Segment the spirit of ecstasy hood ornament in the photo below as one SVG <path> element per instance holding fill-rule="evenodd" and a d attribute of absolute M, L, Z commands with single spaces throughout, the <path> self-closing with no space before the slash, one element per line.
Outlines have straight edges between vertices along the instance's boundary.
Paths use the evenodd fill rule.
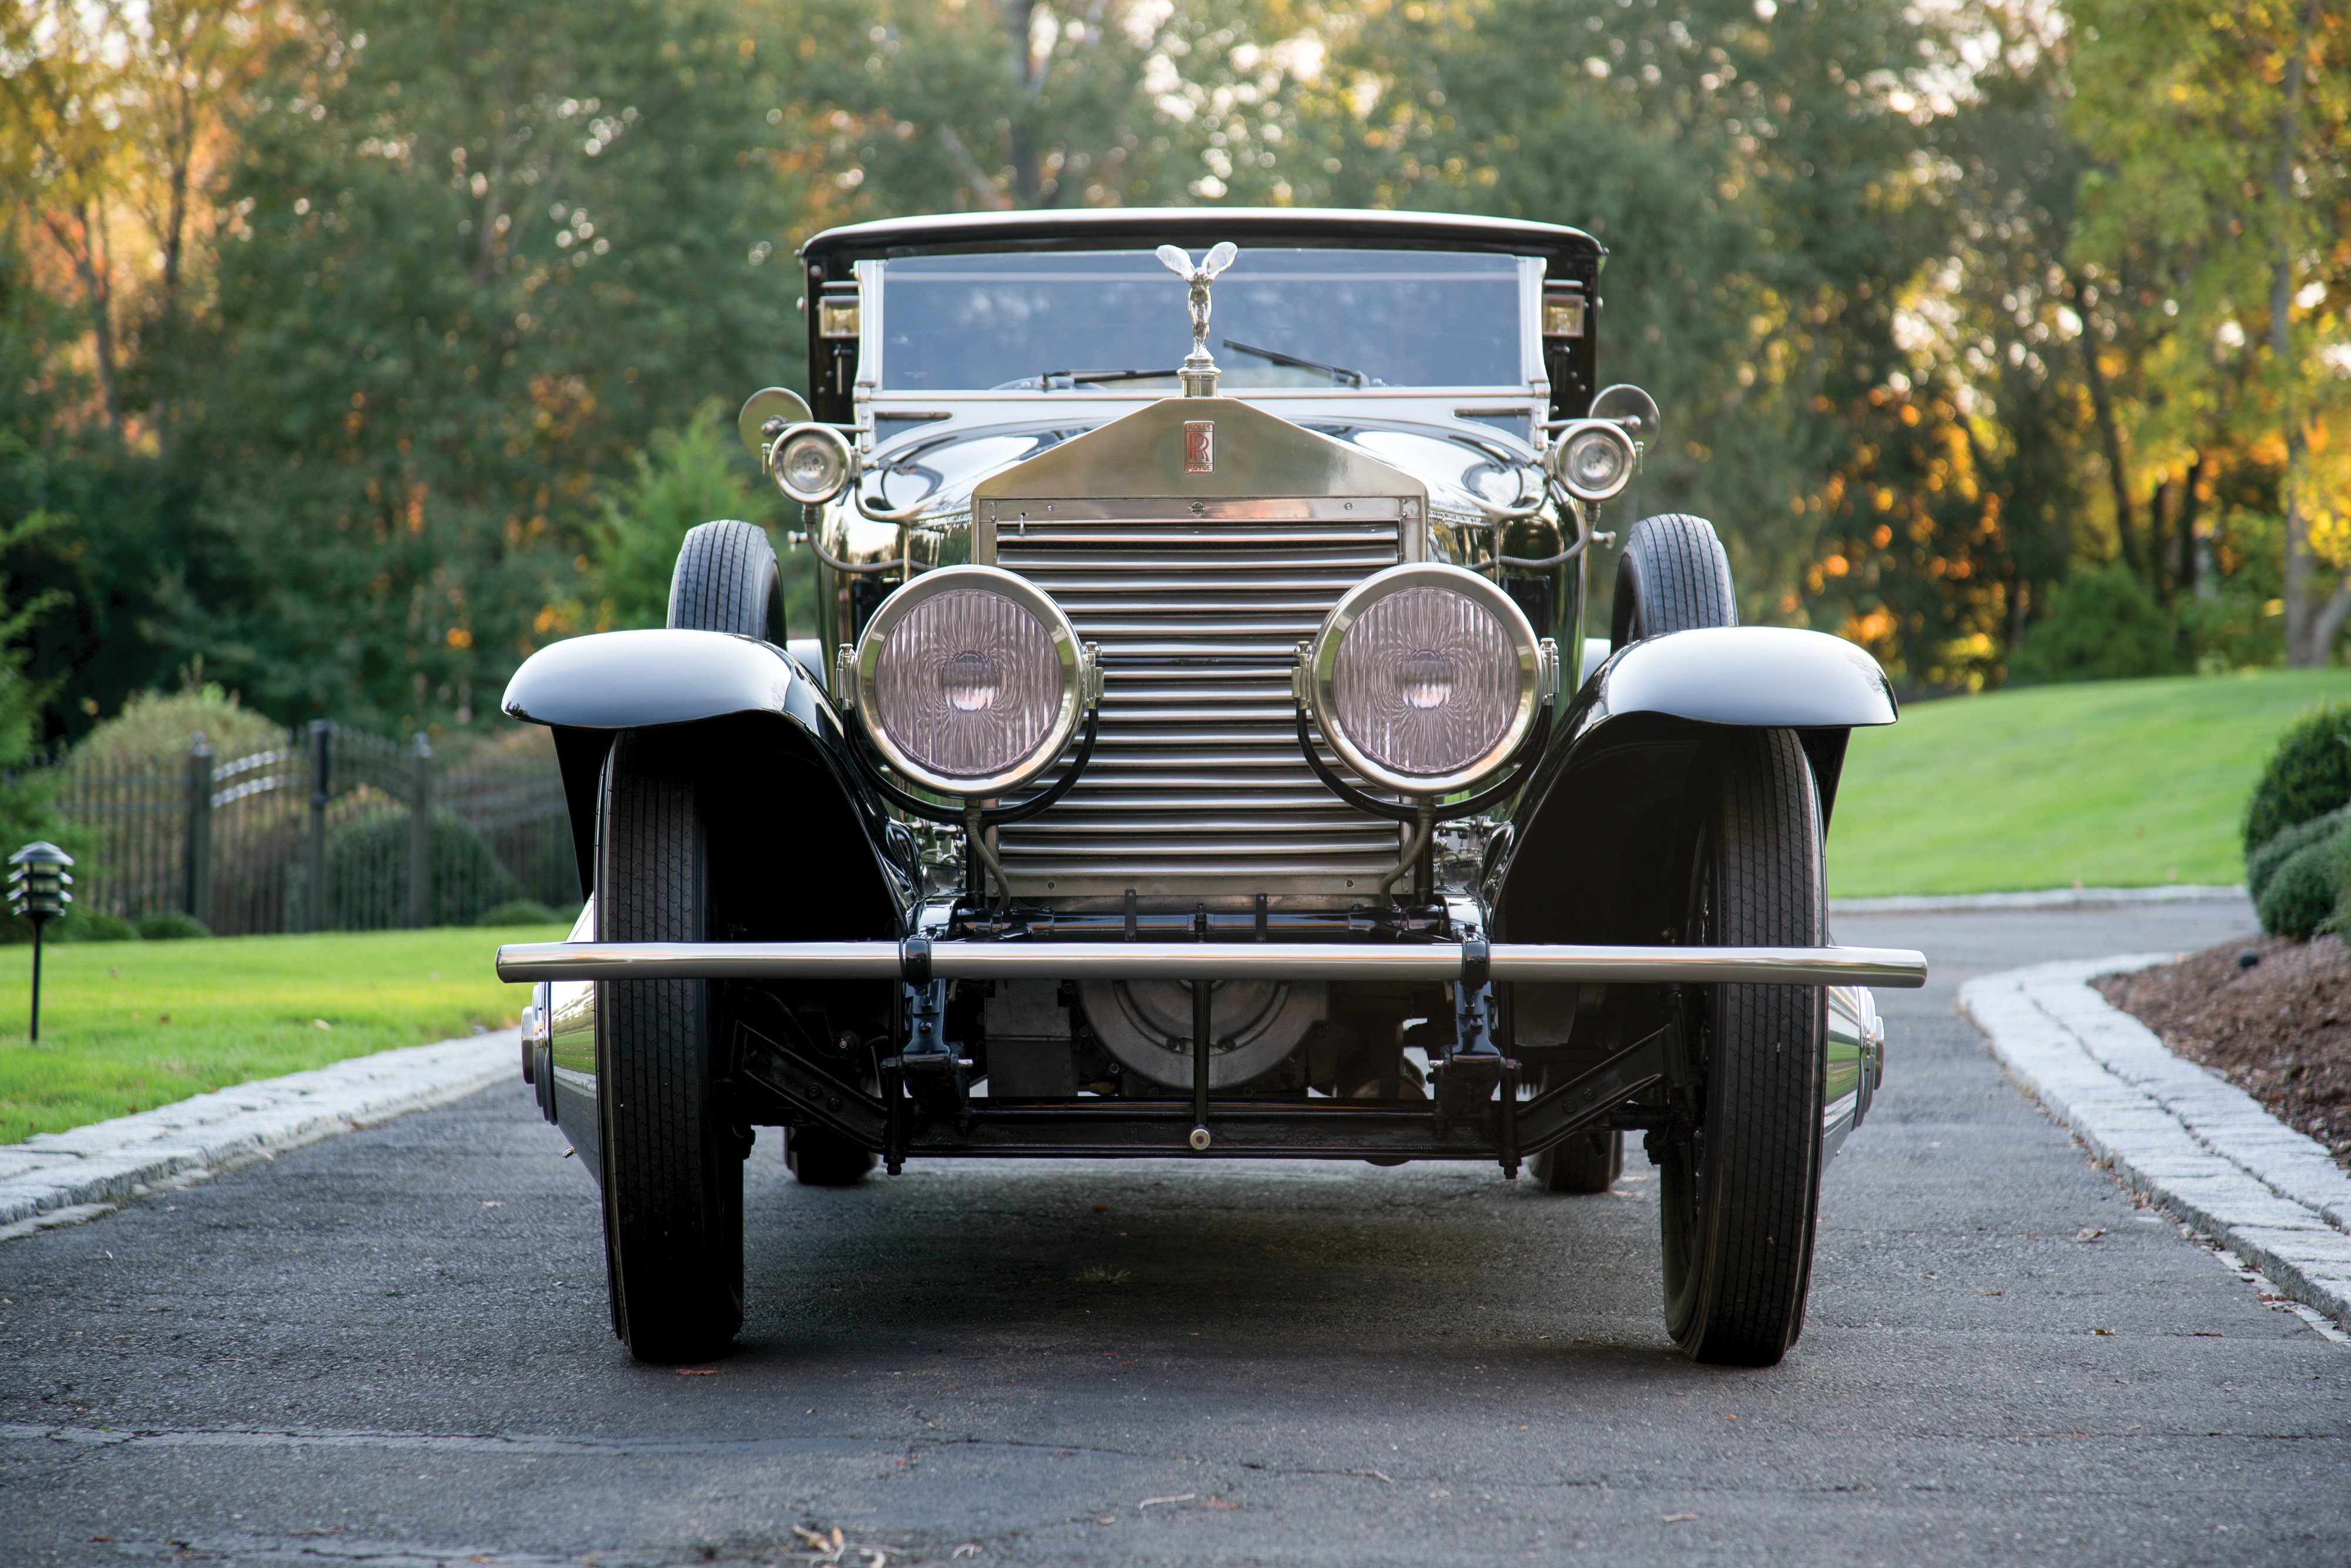
<path fill-rule="evenodd" d="M 1210 307 L 1210 284 L 1238 257 L 1237 246 L 1226 241 L 1210 249 L 1196 268 L 1186 252 L 1172 245 L 1161 245 L 1155 254 L 1165 266 L 1189 284 L 1189 307 L 1193 333 L 1193 348 L 1179 371 L 1186 397 L 1214 397 L 1219 371 L 1207 348 Z"/>

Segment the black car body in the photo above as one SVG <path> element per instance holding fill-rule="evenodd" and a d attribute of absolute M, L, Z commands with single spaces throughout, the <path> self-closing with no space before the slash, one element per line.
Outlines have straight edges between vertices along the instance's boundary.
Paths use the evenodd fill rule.
<path fill-rule="evenodd" d="M 1848 734 L 1896 717 L 1884 673 L 1857 647 L 1818 632 L 1738 626 L 1723 551 L 1704 520 L 1667 515 L 1626 530 L 1607 638 L 1583 635 L 1595 521 L 1658 424 L 1644 394 L 1599 385 L 1600 246 L 1573 228 L 1376 213 L 1200 210 L 977 214 L 858 225 L 805 246 L 810 397 L 770 390 L 746 404 L 745 439 L 807 516 L 820 623 L 783 626 L 773 547 L 740 522 L 696 528 L 680 556 L 667 629 L 579 637 L 541 650 L 513 678 L 506 711 L 555 728 L 590 905 L 570 942 L 505 949 L 500 974 L 536 982 L 525 1069 L 603 1190 L 617 1330 L 647 1360 L 709 1354 L 741 1321 L 740 1163 L 758 1126 L 781 1126 L 802 1181 L 853 1182 L 876 1162 L 976 1155 L 1486 1160 L 1561 1192 L 1605 1190 L 1636 1130 L 1663 1168 L 1667 1324 L 1700 1360 L 1776 1361 L 1800 1328 L 1822 1166 L 1865 1111 L 1882 1069 L 1882 1035 L 1863 982 L 1921 984 L 1919 956 L 1830 946 L 1820 866 Z"/>

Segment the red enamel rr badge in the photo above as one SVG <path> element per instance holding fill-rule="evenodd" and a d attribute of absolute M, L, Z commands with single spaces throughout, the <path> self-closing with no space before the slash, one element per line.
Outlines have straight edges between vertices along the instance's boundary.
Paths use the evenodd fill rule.
<path fill-rule="evenodd" d="M 1188 474 L 1213 474 L 1215 467 L 1215 425 L 1213 421 L 1187 421 L 1184 425 L 1185 447 L 1185 472 Z"/>

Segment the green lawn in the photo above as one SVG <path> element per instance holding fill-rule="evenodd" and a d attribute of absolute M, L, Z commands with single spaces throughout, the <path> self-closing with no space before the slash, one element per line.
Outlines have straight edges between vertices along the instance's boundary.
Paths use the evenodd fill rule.
<path fill-rule="evenodd" d="M 1911 705 L 1894 727 L 1855 731 L 1829 840 L 1829 891 L 1838 896 L 2241 882 L 2239 829 L 2243 806 L 2283 728 L 2297 715 L 2325 698 L 2351 696 L 2351 670 L 2337 669 L 2069 685 Z"/>
<path fill-rule="evenodd" d="M 0 1145 L 153 1107 L 239 1082 L 312 1068 L 350 1057 L 466 1034 L 474 1024 L 499 1028 L 516 1021 L 528 988 L 501 984 L 491 970 L 494 950 L 501 942 L 561 939 L 563 928 L 550 926 L 49 946 L 45 949 L 42 1037 L 37 1047 L 26 1041 L 30 946 L 0 946 Z"/>

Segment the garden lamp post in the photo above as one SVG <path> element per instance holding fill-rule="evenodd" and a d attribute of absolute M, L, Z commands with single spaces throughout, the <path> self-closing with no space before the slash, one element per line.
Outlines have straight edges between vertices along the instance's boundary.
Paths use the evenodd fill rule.
<path fill-rule="evenodd" d="M 43 928 L 49 920 L 62 915 L 73 897 L 66 889 L 74 879 L 63 869 L 74 863 L 73 857 L 47 841 L 37 841 L 24 847 L 9 858 L 13 868 L 7 879 L 12 911 L 31 920 L 34 927 L 29 1040 L 37 1043 Z"/>

